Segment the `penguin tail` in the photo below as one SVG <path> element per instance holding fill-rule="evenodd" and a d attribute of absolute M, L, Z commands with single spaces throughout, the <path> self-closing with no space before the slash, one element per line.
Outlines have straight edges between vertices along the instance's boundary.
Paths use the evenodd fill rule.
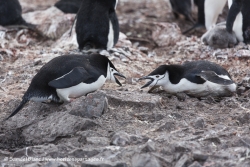
<path fill-rule="evenodd" d="M 5 121 L 17 114 L 24 106 L 29 100 L 28 98 L 23 98 L 23 99 L 19 105 L 11 114 L 11 115 L 4 120 Z"/>

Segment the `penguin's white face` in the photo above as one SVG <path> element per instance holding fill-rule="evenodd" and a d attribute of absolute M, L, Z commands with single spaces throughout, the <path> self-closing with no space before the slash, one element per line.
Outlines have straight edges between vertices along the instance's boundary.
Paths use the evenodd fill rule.
<path fill-rule="evenodd" d="M 166 74 L 160 75 L 151 75 L 140 78 L 139 80 L 150 79 L 150 81 L 145 84 L 145 85 L 141 87 L 141 89 L 149 86 L 162 86 L 168 82 L 169 81 L 168 72 L 164 73 Z"/>
<path fill-rule="evenodd" d="M 123 85 L 119 82 L 119 80 L 114 76 L 116 75 L 121 77 L 126 78 L 125 76 L 120 73 L 115 69 L 109 66 L 111 65 L 108 64 L 107 76 L 107 80 L 110 80 L 111 82 L 115 82 L 121 86 Z"/>

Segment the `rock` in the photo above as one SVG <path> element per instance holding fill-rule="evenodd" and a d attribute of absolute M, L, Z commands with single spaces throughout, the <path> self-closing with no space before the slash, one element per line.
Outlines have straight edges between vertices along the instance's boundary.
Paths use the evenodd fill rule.
<path fill-rule="evenodd" d="M 127 37 L 124 33 L 120 32 L 119 35 L 119 39 L 116 45 L 116 47 L 132 47 L 132 45 L 131 41 L 127 39 Z"/>
<path fill-rule="evenodd" d="M 130 144 L 130 137 L 127 133 L 123 132 L 117 132 L 119 133 L 115 133 L 112 137 L 111 140 L 111 144 L 113 145 L 120 146 L 124 146 Z"/>
<path fill-rule="evenodd" d="M 161 114 L 157 113 L 149 113 L 151 114 L 143 113 L 138 113 L 140 114 L 135 114 L 135 117 L 138 119 L 142 121 L 146 121 L 153 122 L 159 121 L 165 118 L 165 116 Z"/>
<path fill-rule="evenodd" d="M 194 162 L 190 165 L 187 167 L 202 167 L 202 165 L 198 162 L 196 161 Z"/>
<path fill-rule="evenodd" d="M 157 45 L 161 47 L 166 46 L 172 46 L 176 44 L 177 42 L 181 40 L 182 36 L 181 30 L 180 29 L 176 23 L 169 23 L 163 22 L 159 22 L 157 23 L 153 23 L 154 29 L 153 28 L 152 38 Z"/>
<path fill-rule="evenodd" d="M 47 167 L 67 167 L 70 166 L 65 163 L 66 162 L 55 161 L 52 161 L 48 162 L 44 165 L 42 166 Z"/>
<path fill-rule="evenodd" d="M 106 93 L 106 95 L 108 99 L 109 103 L 109 105 L 113 106 L 117 106 L 130 107 L 137 108 L 139 113 L 139 111 L 144 112 L 147 110 L 151 111 L 152 110 L 160 105 L 161 101 L 161 97 L 157 95 L 152 95 L 145 93 L 134 92 L 122 91 L 106 90 L 104 91 L 102 92 Z"/>
<path fill-rule="evenodd" d="M 153 156 L 147 153 L 148 154 L 138 154 L 134 156 L 133 155 L 132 162 L 132 167 L 161 167 L 161 165 L 158 160 L 159 159 L 157 159 Z"/>
<path fill-rule="evenodd" d="M 68 108 L 70 114 L 77 116 L 85 117 L 89 118 L 93 118 L 100 117 L 103 113 L 107 111 L 108 105 L 108 101 L 104 93 L 95 92 L 97 93 L 92 93 L 88 94 L 86 98 L 82 100 L 76 100 L 70 103 L 67 108 Z"/>
<path fill-rule="evenodd" d="M 75 14 L 65 14 L 61 11 L 55 7 L 54 6 L 44 10 L 31 12 L 24 14 L 23 13 L 23 18 L 28 22 L 36 25 L 39 31 L 45 36 L 52 39 L 57 39 L 61 37 L 66 31 L 70 29 L 73 24 Z M 50 14 L 53 13 L 53 15 Z"/>
<path fill-rule="evenodd" d="M 86 150 L 82 149 L 76 149 L 72 151 L 68 154 L 70 157 L 79 158 L 90 158 L 100 153 L 100 152 L 95 149 Z"/>
<path fill-rule="evenodd" d="M 81 167 L 127 167 L 127 164 L 123 162 L 85 162 L 81 164 Z"/>
<path fill-rule="evenodd" d="M 77 131 L 91 128 L 96 125 L 92 120 L 79 117 L 68 114 L 64 112 L 57 112 L 51 114 L 43 120 L 37 122 L 25 128 L 24 127 L 23 133 L 22 133 L 25 138 L 26 141 L 31 141 L 35 143 L 39 143 L 50 142 L 54 141 L 57 137 L 65 136 L 69 136 L 75 134 Z"/>
<path fill-rule="evenodd" d="M 240 96 L 245 92 L 246 88 L 242 86 L 238 88 L 237 89 L 236 93 Z"/>
<path fill-rule="evenodd" d="M 193 159 L 199 161 L 206 161 L 209 156 L 200 152 L 201 151 L 194 151 L 193 154 Z"/>
<path fill-rule="evenodd" d="M 42 166 L 42 164 L 40 163 L 30 163 L 32 164 L 27 164 L 22 167 L 35 167 Z M 59 166 L 62 167 L 66 167 L 64 166 Z M 47 166 L 46 165 L 46 167 L 47 167 Z M 54 166 L 53 165 L 53 167 L 54 167 Z M 55 167 L 56 167 L 56 166 L 55 165 Z"/>
<path fill-rule="evenodd" d="M 238 116 L 237 120 L 240 122 L 238 123 L 245 124 L 249 123 L 250 117 L 250 113 L 243 113 L 239 116 Z"/>
<path fill-rule="evenodd" d="M 184 154 L 177 162 L 175 165 L 175 167 L 184 167 L 185 163 L 187 162 L 189 158 L 188 155 Z"/>
<path fill-rule="evenodd" d="M 150 139 L 149 139 L 142 148 L 141 152 L 151 152 L 155 151 L 155 143 Z"/>
<path fill-rule="evenodd" d="M 203 129 L 205 127 L 205 123 L 203 118 L 197 118 L 195 122 L 194 127 L 197 129 Z"/>
<path fill-rule="evenodd" d="M 175 125 L 174 122 L 166 122 L 166 123 L 160 126 L 157 130 L 158 131 L 165 131 L 169 132 L 175 129 Z"/>
<path fill-rule="evenodd" d="M 238 50 L 235 54 L 234 56 L 241 58 L 250 58 L 250 51 L 248 50 Z"/>
<path fill-rule="evenodd" d="M 215 25 L 217 26 L 213 27 L 204 34 L 203 35 L 201 38 L 202 42 L 206 45 L 210 45 L 208 46 L 215 48 L 225 48 L 232 47 L 237 44 L 237 40 L 236 36 L 234 32 L 230 33 L 226 30 L 226 26 L 224 24 L 220 25 L 222 24 L 218 25 Z"/>
<path fill-rule="evenodd" d="M 88 144 L 101 145 L 106 146 L 104 145 L 109 145 L 110 142 L 108 138 L 102 137 L 87 137 L 86 140 Z"/>

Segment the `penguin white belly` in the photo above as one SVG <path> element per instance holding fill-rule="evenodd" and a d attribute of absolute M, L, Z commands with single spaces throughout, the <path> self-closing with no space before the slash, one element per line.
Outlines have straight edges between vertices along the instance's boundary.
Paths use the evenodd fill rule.
<path fill-rule="evenodd" d="M 107 50 L 109 50 L 113 47 L 114 43 L 114 32 L 112 23 L 109 19 L 109 32 L 108 37 Z"/>
<path fill-rule="evenodd" d="M 244 41 L 243 34 L 243 29 L 242 31 L 243 27 L 243 17 L 241 12 L 240 11 L 236 18 L 233 25 L 233 30 L 235 33 L 237 38 L 240 42 Z"/>
<path fill-rule="evenodd" d="M 183 92 L 193 96 L 199 97 L 211 95 L 212 96 L 226 96 L 229 94 L 230 94 L 236 90 L 236 84 L 226 85 L 222 85 L 208 81 L 202 84 L 198 84 L 190 82 L 190 81 L 185 78 L 182 78 L 178 84 L 169 84 L 162 88 L 168 92 L 173 93 Z M 230 78 L 226 76 L 225 78 L 224 75 L 222 78 L 226 79 Z"/>
<path fill-rule="evenodd" d="M 207 30 L 209 30 L 212 26 L 216 24 L 219 14 L 221 14 L 224 7 L 227 1 L 228 0 L 205 0 L 204 6 L 205 18 L 205 25 Z"/>
<path fill-rule="evenodd" d="M 106 78 L 102 75 L 94 82 L 89 84 L 83 83 L 83 82 L 79 84 L 68 88 L 62 89 L 56 89 L 57 94 L 62 101 L 66 102 L 70 102 L 70 98 L 77 98 L 87 94 L 88 93 L 95 91 L 100 88 L 102 87 L 106 80 Z"/>

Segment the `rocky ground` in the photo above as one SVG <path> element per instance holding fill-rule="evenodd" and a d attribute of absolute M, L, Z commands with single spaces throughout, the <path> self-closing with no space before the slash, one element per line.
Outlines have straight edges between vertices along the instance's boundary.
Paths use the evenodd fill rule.
<path fill-rule="evenodd" d="M 26 90 L 32 78 L 43 65 L 54 57 L 70 53 L 77 53 L 77 45 L 74 40 L 74 34 L 68 38 L 68 32 L 74 19 L 74 14 L 64 14 L 54 8 L 50 8 L 56 0 L 20 0 L 23 7 L 23 17 L 30 22 L 37 24 L 47 38 L 41 37 L 29 30 L 23 30 L 0 28 L 0 117 L 1 121 L 0 134 L 0 166 L 24 166 L 28 167 L 43 166 L 121 167 L 125 166 L 140 167 L 237 167 L 250 167 L 250 131 L 249 124 L 250 114 L 249 110 L 250 86 L 250 46 L 242 43 L 232 48 L 215 50 L 201 43 L 200 36 L 205 30 L 198 30 L 188 36 L 184 36 L 180 33 L 193 25 L 185 20 L 176 20 L 173 16 L 167 2 L 162 0 L 120 0 L 117 11 L 120 23 L 122 35 L 119 42 L 113 51 L 108 55 L 119 71 L 128 78 L 122 81 L 123 86 L 119 87 L 115 84 L 108 83 L 100 90 L 85 97 L 80 98 L 68 104 L 56 105 L 41 104 L 30 102 L 15 116 L 6 122 L 2 122 L 20 102 L 23 94 Z M 186 97 L 184 101 L 166 93 L 154 93 L 150 94 L 140 88 L 144 83 L 138 82 L 138 78 L 147 74 L 161 64 L 181 63 L 201 59 L 218 63 L 227 69 L 238 86 L 237 91 L 233 97 L 224 98 L 218 101 L 209 98 L 201 99 Z M 222 21 L 226 16 L 221 16 L 218 20 Z"/>

